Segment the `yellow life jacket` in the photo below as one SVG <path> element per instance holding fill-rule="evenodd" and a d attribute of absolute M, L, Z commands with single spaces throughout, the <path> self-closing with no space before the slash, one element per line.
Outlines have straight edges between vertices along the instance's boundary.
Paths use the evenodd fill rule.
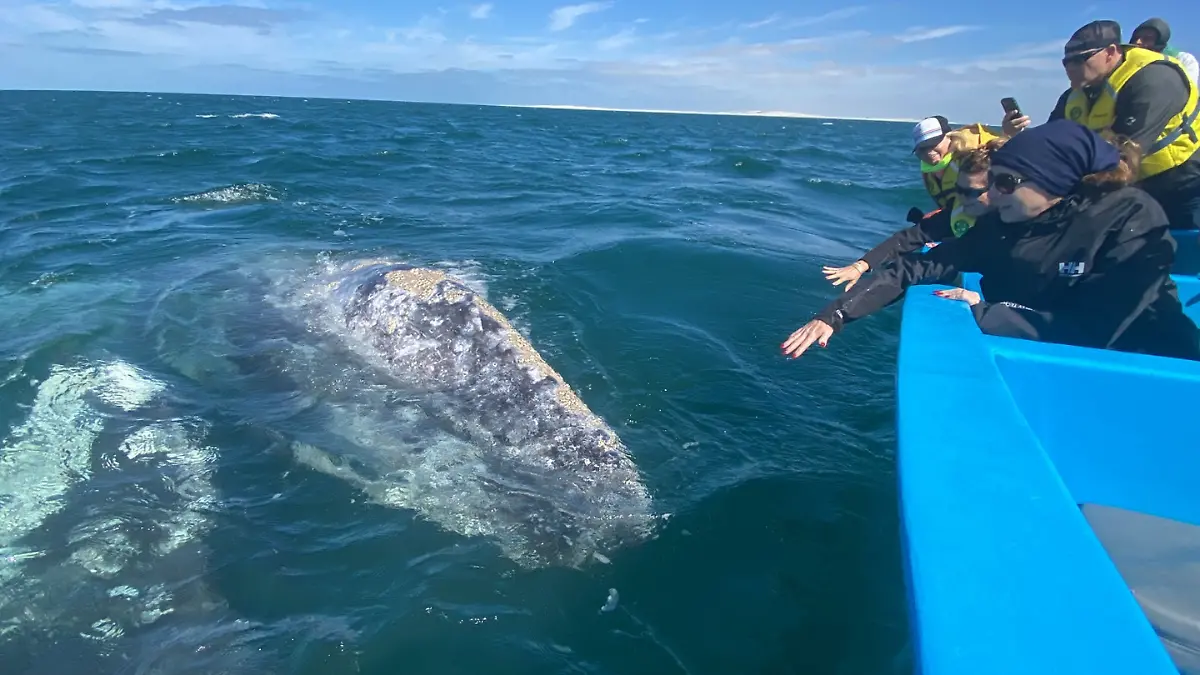
<path fill-rule="evenodd" d="M 981 123 L 975 123 L 960 128 L 947 134 L 951 139 L 951 151 L 961 153 L 976 149 L 1001 136 Z"/>
<path fill-rule="evenodd" d="M 939 208 L 949 208 L 953 200 L 958 173 L 957 167 L 953 160 L 952 155 L 948 154 L 936 165 L 930 165 L 922 161 L 921 166 L 923 182 L 927 191 Z"/>
<path fill-rule="evenodd" d="M 950 215 L 951 230 L 956 238 L 962 236 L 976 223 L 976 218 L 966 213 L 959 199 L 955 199 L 953 208 Z"/>
<path fill-rule="evenodd" d="M 1200 147 L 1195 124 L 1199 112 L 1197 87 L 1176 58 L 1138 47 L 1126 47 L 1122 64 L 1107 78 L 1101 91 L 1093 103 L 1081 89 L 1073 89 L 1065 102 L 1064 114 L 1066 118 L 1079 123 L 1108 138 L 1112 137 L 1111 127 L 1115 120 L 1116 101 L 1122 87 L 1141 69 L 1153 63 L 1166 60 L 1178 71 L 1188 86 L 1187 102 L 1182 111 L 1168 120 L 1163 132 L 1149 148 L 1144 148 L 1138 179 L 1145 179 L 1178 166 L 1188 160 Z"/>

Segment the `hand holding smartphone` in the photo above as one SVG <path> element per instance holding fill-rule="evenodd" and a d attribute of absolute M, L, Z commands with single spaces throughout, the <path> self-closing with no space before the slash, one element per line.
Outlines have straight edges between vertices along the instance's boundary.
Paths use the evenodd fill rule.
<path fill-rule="evenodd" d="M 1001 99 L 1001 105 L 1005 112 L 1003 120 L 1003 129 L 1006 135 L 1011 137 L 1025 128 L 1030 125 L 1030 120 L 1021 112 L 1020 107 L 1014 97 L 1006 97 Z"/>

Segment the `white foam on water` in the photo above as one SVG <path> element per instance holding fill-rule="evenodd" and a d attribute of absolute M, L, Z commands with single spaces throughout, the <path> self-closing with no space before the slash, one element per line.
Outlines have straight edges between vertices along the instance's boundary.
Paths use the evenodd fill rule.
<path fill-rule="evenodd" d="M 266 112 L 268 113 L 243 113 L 230 115 L 231 118 L 239 119 L 240 118 L 251 118 L 274 119 L 280 118 L 278 114 Z"/>
<path fill-rule="evenodd" d="M 122 361 L 96 366 L 74 367 L 56 366 L 39 386 L 33 405 L 25 422 L 11 432 L 0 449 L 0 560 L 29 552 L 16 549 L 16 540 L 36 528 L 48 517 L 63 508 L 62 497 L 71 487 L 89 478 L 92 442 L 102 429 L 103 417 L 88 401 L 89 394 L 96 394 L 104 402 L 128 410 L 148 402 L 163 389 L 164 384 Z M 14 566 L 0 564 L 0 584 Z"/>
<path fill-rule="evenodd" d="M 117 449 L 122 461 L 108 461 L 92 474 L 92 444 L 102 430 L 107 406 L 111 414 L 138 413 L 165 390 L 165 384 L 126 362 L 115 362 L 76 368 L 57 367 L 41 385 L 27 422 L 15 431 L 0 456 L 0 496 L 7 499 L 0 523 L 0 544 L 15 552 L 0 569 L 0 634 L 30 631 L 45 635 L 74 634 L 105 646 L 178 610 L 172 588 L 191 579 L 204 569 L 202 553 L 178 550 L 206 534 L 212 527 L 211 513 L 219 504 L 212 478 L 217 450 L 200 442 L 208 427 L 198 420 L 156 420 L 132 430 Z M 14 545 L 17 539 L 43 524 L 50 515 L 59 513 L 68 518 L 77 511 L 80 517 L 66 530 L 62 551 L 22 551 Z M 88 502 L 74 511 L 62 498 L 83 480 L 119 479 L 103 493 L 80 493 Z M 41 574 L 30 574 L 22 563 L 43 553 L 68 554 Z M 134 512 L 117 491 L 124 489 L 137 491 Z M 169 565 L 157 562 L 174 553 L 177 557 Z"/>
<path fill-rule="evenodd" d="M 171 201 L 177 203 L 202 203 L 206 202 L 223 203 L 234 203 L 264 201 L 278 201 L 277 191 L 269 185 L 253 183 L 236 184 L 199 193 L 172 198 Z"/>
<path fill-rule="evenodd" d="M 151 524 L 161 535 L 148 552 L 130 544 L 128 533 L 134 527 L 142 528 L 147 525 L 118 521 L 115 527 L 100 531 L 83 546 L 72 552 L 72 558 L 91 571 L 90 562 L 101 560 L 115 561 L 104 573 L 93 571 L 97 576 L 112 577 L 136 557 L 144 560 L 149 555 L 165 556 L 206 534 L 213 524 L 208 515 L 218 506 L 218 496 L 210 478 L 217 462 L 216 449 L 198 442 L 191 431 L 181 422 L 172 421 L 152 424 L 139 428 L 127 437 L 120 447 L 120 452 L 135 463 L 122 471 L 144 471 L 148 479 L 156 478 L 164 484 L 169 496 L 161 503 L 156 520 Z"/>
<path fill-rule="evenodd" d="M 208 515 L 218 506 L 218 496 L 211 480 L 217 461 L 217 448 L 198 443 L 187 428 L 180 422 L 157 423 L 138 429 L 123 442 L 120 449 L 128 458 L 158 472 L 179 503 L 166 510 L 166 517 L 157 523 L 164 535 L 162 540 L 155 545 L 155 554 L 166 555 L 205 533 L 212 526 Z"/>

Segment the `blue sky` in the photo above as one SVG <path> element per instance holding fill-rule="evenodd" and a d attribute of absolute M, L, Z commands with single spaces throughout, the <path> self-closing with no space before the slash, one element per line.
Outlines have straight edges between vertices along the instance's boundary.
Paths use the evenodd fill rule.
<path fill-rule="evenodd" d="M 1042 120 L 1067 82 L 1059 61 L 1063 43 L 1074 29 L 1096 17 L 1120 20 L 1127 37 L 1141 20 L 1159 15 L 1172 25 L 1174 45 L 1200 55 L 1200 4 L 1179 2 L 1062 3 L 1015 0 L 974 5 L 857 0 L 707 2 L 611 0 L 576 2 L 537 0 L 370 2 L 366 0 L 230 0 L 206 3 L 183 0 L 0 0 L 0 88 L 136 90 L 341 97 L 503 104 L 553 104 L 712 111 L 777 110 L 823 115 L 910 118 L 941 113 L 956 121 L 998 122 L 1001 96 L 1014 95 L 1028 113 Z"/>

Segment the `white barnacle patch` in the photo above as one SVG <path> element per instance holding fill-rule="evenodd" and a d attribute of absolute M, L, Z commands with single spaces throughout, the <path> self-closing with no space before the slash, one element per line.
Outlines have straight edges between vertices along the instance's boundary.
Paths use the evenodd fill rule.
<path fill-rule="evenodd" d="M 122 585 L 111 588 L 108 592 L 109 597 L 122 597 L 132 599 L 138 597 L 139 592 L 136 588 L 126 585 Z"/>
<path fill-rule="evenodd" d="M 87 632 L 81 633 L 81 637 L 97 641 L 105 641 L 120 637 L 124 632 L 121 626 L 114 620 L 110 618 L 105 618 L 95 621 L 91 626 L 91 631 Z"/>

